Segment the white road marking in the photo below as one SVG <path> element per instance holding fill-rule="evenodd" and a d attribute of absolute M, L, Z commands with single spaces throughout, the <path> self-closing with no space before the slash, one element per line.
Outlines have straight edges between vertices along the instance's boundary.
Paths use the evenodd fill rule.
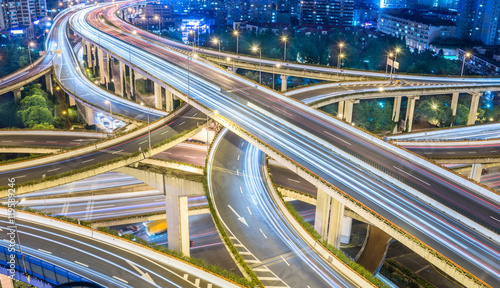
<path fill-rule="evenodd" d="M 123 149 L 116 151 L 111 154 L 114 154 L 119 153 L 123 151 Z"/>
<path fill-rule="evenodd" d="M 134 268 L 141 276 L 141 277 L 150 282 L 154 284 L 156 284 L 149 274 L 150 273 L 144 272 L 138 267 L 131 262 L 127 260 L 125 261 Z"/>
<path fill-rule="evenodd" d="M 20 176 L 16 176 L 13 178 L 21 178 L 26 177 L 26 175 L 22 175 Z"/>
<path fill-rule="evenodd" d="M 185 155 L 183 156 L 187 158 L 197 159 L 197 157 Z"/>
<path fill-rule="evenodd" d="M 144 143 L 148 142 L 148 140 L 143 140 L 145 141 L 139 142 L 140 145 Z"/>
<path fill-rule="evenodd" d="M 300 181 L 289 178 L 286 178 L 289 180 L 297 183 L 302 183 Z"/>
<path fill-rule="evenodd" d="M 80 265 L 88 268 L 89 266 L 85 264 L 78 261 L 73 261 L 76 263 Z"/>
<path fill-rule="evenodd" d="M 455 154 L 455 152 L 447 152 L 447 154 Z"/>
<path fill-rule="evenodd" d="M 193 117 L 197 115 L 198 113 L 198 112 L 194 114 L 193 113 Z"/>
<path fill-rule="evenodd" d="M 115 276 L 112 277 L 118 280 L 128 284 L 128 281 L 125 280 Z"/>
<path fill-rule="evenodd" d="M 59 170 L 62 168 L 54 168 L 56 169 L 47 170 L 47 172 L 50 172 Z"/>
<path fill-rule="evenodd" d="M 248 228 L 249 226 L 244 218 L 245 217 L 240 216 L 229 204 L 228 206 L 237 217 L 237 219 L 247 226 Z"/>
<path fill-rule="evenodd" d="M 11 142 L 13 141 L 0 141 L 6 143 Z"/>
<path fill-rule="evenodd" d="M 290 265 L 282 255 L 280 256 L 287 265 L 287 266 L 291 266 Z"/>
<path fill-rule="evenodd" d="M 163 135 L 169 132 L 167 131 L 163 132 L 159 135 Z"/>
<path fill-rule="evenodd" d="M 500 220 L 492 216 L 490 216 L 491 218 L 499 222 L 500 222 Z"/>
<path fill-rule="evenodd" d="M 409 173 L 395 166 L 393 166 L 393 167 L 402 172 L 422 182 L 429 186 L 431 186 L 430 184 L 424 181 L 413 175 L 412 175 Z"/>
<path fill-rule="evenodd" d="M 46 141 L 46 143 L 57 143 L 57 141 Z"/>
<path fill-rule="evenodd" d="M 27 143 L 32 143 L 36 141 L 23 141 Z"/>
<path fill-rule="evenodd" d="M 243 192 L 241 186 L 239 188 L 242 195 L 243 193 Z"/>
<path fill-rule="evenodd" d="M 162 152 L 165 154 L 169 154 L 169 155 L 173 153 L 169 152 Z"/>
<path fill-rule="evenodd" d="M 267 237 L 261 229 L 259 228 L 260 231 L 264 237 L 265 238 L 267 239 Z"/>
<path fill-rule="evenodd" d="M 178 125 L 180 126 L 182 125 L 186 122 L 184 120 L 183 122 Z"/>
<path fill-rule="evenodd" d="M 92 158 L 92 159 L 84 161 L 81 162 L 84 163 L 89 162 L 94 160 L 94 158 Z"/>
<path fill-rule="evenodd" d="M 252 213 L 249 207 L 247 205 L 247 208 L 249 212 L 250 215 L 252 215 Z"/>
<path fill-rule="evenodd" d="M 478 152 L 474 151 L 472 151 L 467 153 L 471 154 L 476 154 Z"/>
<path fill-rule="evenodd" d="M 240 158 L 240 155 L 238 155 L 237 158 L 238 162 Z"/>
<path fill-rule="evenodd" d="M 345 143 L 349 145 L 351 145 L 350 143 L 330 133 L 326 131 L 323 132 Z"/>
<path fill-rule="evenodd" d="M 37 249 L 40 251 L 48 254 L 52 254 L 53 253 L 42 249 Z"/>

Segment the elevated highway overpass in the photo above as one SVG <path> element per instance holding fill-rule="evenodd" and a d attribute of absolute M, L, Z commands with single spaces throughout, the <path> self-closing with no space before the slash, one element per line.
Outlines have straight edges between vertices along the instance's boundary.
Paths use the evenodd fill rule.
<path fill-rule="evenodd" d="M 218 71 L 215 69 L 211 68 L 208 66 L 201 64 L 203 63 L 196 60 L 194 61 L 190 61 L 189 64 L 194 68 L 191 73 L 195 74 L 196 74 L 196 76 L 191 78 L 192 83 L 191 88 L 192 86 L 191 93 L 185 93 L 198 100 L 201 99 L 207 104 L 210 103 L 212 104 L 208 104 L 212 107 L 212 111 L 215 110 L 220 113 L 211 113 L 211 116 L 216 118 L 218 122 L 219 121 L 222 122 L 227 125 L 231 125 L 233 129 L 237 130 L 237 127 L 233 126 L 235 124 L 228 124 L 231 123 L 235 123 L 236 118 L 234 118 L 234 113 L 236 112 L 228 112 L 231 110 L 227 110 L 224 105 L 224 102 L 230 101 L 234 107 L 232 110 L 234 110 L 234 108 L 238 107 L 238 110 L 244 107 L 240 106 L 240 105 L 237 98 L 231 97 L 230 100 L 227 97 L 221 96 L 224 101 L 217 101 L 212 103 L 210 102 L 205 102 L 208 100 L 204 99 L 203 95 L 199 94 L 199 89 L 206 90 L 211 90 L 212 96 L 213 97 L 218 94 L 220 95 L 221 93 L 215 89 L 211 86 L 201 86 L 196 82 L 200 82 L 199 81 L 200 74 L 195 73 L 198 73 L 208 68 L 209 68 L 214 71 Z M 106 33 L 110 33 L 119 38 L 124 38 L 128 37 L 127 42 L 136 45 L 141 45 L 142 49 L 147 50 L 151 50 L 152 52 L 154 47 L 155 55 L 162 56 L 163 53 L 165 53 L 165 57 L 168 57 L 169 60 L 172 61 L 176 58 L 178 58 L 180 62 L 178 62 L 180 67 L 184 67 L 185 70 L 187 67 L 186 62 L 190 60 L 188 58 L 188 60 L 183 56 L 176 55 L 175 53 L 170 52 L 168 53 L 164 52 L 156 46 L 151 43 L 153 42 L 146 43 L 139 41 L 141 40 L 136 37 L 138 36 L 130 36 L 124 35 L 110 31 L 106 31 Z M 135 61 L 139 61 L 140 60 L 134 58 L 141 58 L 141 64 L 143 65 L 143 69 L 145 69 L 150 72 L 152 72 L 156 70 L 160 67 L 162 67 L 162 69 L 166 69 L 166 71 L 173 71 L 171 66 L 170 65 L 166 65 L 161 62 L 157 60 L 155 60 L 155 65 L 153 66 L 149 66 L 147 58 L 145 54 L 141 53 L 141 50 L 137 50 L 134 48 L 128 48 L 134 50 L 134 57 L 132 57 Z M 225 93 L 230 93 L 231 95 L 238 94 L 239 97 L 247 98 L 249 94 L 250 93 L 255 95 L 259 95 L 266 94 L 266 93 L 270 94 L 272 92 L 261 91 L 264 89 L 258 87 L 254 88 L 248 88 L 252 86 L 247 84 L 245 86 L 245 90 L 241 90 L 242 87 L 235 91 L 234 87 L 223 89 Z M 119 54 L 122 53 L 124 54 L 123 58 L 126 58 L 128 53 L 127 49 L 120 48 L 119 42 L 116 42 L 116 44 L 112 44 L 110 45 L 114 45 L 113 50 L 114 52 Z M 106 36 L 101 36 L 100 41 L 101 45 L 107 46 L 108 45 L 113 42 L 115 41 L 111 39 L 110 39 Z M 324 118 L 320 117 L 319 119 L 325 119 L 321 121 L 326 121 L 328 122 L 321 122 L 321 125 L 334 122 L 336 127 L 338 125 L 344 128 L 341 129 L 345 129 L 348 128 L 344 126 L 340 123 L 335 123 L 335 120 L 331 120 L 329 117 L 328 120 Z M 292 105 L 292 106 L 287 106 L 280 109 L 284 109 L 289 111 L 286 112 L 289 113 L 293 111 L 293 113 L 297 113 L 297 107 Z M 263 136 L 262 133 L 265 131 L 262 131 L 262 127 L 269 125 L 269 123 L 277 123 L 277 120 L 275 120 L 271 118 L 271 120 L 266 120 L 266 125 L 264 126 L 259 126 L 260 129 L 261 127 L 261 132 L 257 133 L 258 135 Z M 175 70 L 174 74 L 169 75 L 171 76 L 170 81 L 166 80 L 165 79 L 163 85 L 168 86 L 167 82 L 168 82 L 172 83 L 174 75 L 178 73 L 182 73 L 178 70 Z M 273 143 L 272 146 L 276 147 L 280 147 L 279 150 L 284 149 L 280 146 L 284 144 L 285 143 L 281 142 L 281 145 L 271 140 L 266 140 L 265 142 L 269 143 Z M 281 129 L 292 129 L 287 131 L 287 132 L 292 133 L 296 133 L 303 134 L 303 132 L 297 132 L 297 129 L 292 127 L 293 128 L 278 128 L 278 130 Z M 182 87 L 178 89 L 184 90 L 184 94 L 186 91 L 187 85 L 182 85 L 182 81 L 178 83 L 174 83 L 178 86 L 176 87 Z M 255 122 L 254 126 L 259 120 L 259 118 L 264 117 L 271 117 L 267 115 L 262 116 L 262 111 L 260 111 L 260 116 L 255 117 Z M 237 120 L 238 126 L 246 126 L 247 123 L 242 122 L 242 120 Z M 276 154 L 276 152 L 271 152 L 274 150 L 264 150 L 267 152 L 272 153 L 270 154 L 277 157 L 275 158 L 280 158 Z M 199 104 L 193 104 L 196 103 L 192 101 L 190 102 L 194 105 L 198 105 L 199 109 L 206 109 L 206 108 Z M 84 33 L 85 35 L 85 31 L 93 29 L 87 26 L 88 29 L 84 29 L 79 31 L 79 33 Z M 82 27 L 86 26 L 85 25 L 84 21 L 78 21 L 78 25 L 83 25 Z M 100 23 L 100 21 L 96 21 L 92 24 L 99 27 Z M 330 141 L 336 141 L 332 139 L 338 139 L 330 136 L 326 136 L 326 138 L 330 138 L 329 142 Z M 262 149 L 269 146 L 267 146 L 259 141 L 257 142 L 261 145 L 264 145 L 264 147 L 258 147 Z M 83 37 L 87 37 L 86 41 L 87 41 L 93 37 L 90 35 L 86 35 Z M 252 113 L 247 109 L 249 108 L 245 108 L 241 111 L 245 111 L 248 115 L 248 113 Z M 226 122 L 225 118 L 227 117 L 230 116 L 231 122 Z M 225 76 L 230 78 L 233 84 L 236 80 L 230 76 Z M 286 139 L 288 138 L 284 135 L 280 136 L 281 139 Z M 202 77 L 207 77 L 208 73 L 204 73 Z M 314 147 L 318 147 L 318 151 L 322 150 L 323 148 L 316 146 Z M 434 172 L 432 173 L 435 173 L 437 168 L 432 168 Z M 251 141 L 256 141 L 256 139 L 252 137 Z M 225 82 L 219 81 L 215 81 L 218 83 L 223 83 Z M 106 28 L 104 27 L 100 27 L 101 29 L 106 30 Z M 301 123 L 305 123 L 302 120 L 306 120 L 305 119 L 301 119 Z M 437 175 L 443 175 L 442 171 Z M 242 129 L 248 131 L 248 125 L 247 128 Z M 300 107 L 301 110 L 307 108 Z M 439 178 L 442 176 L 437 176 L 434 178 Z M 80 29 L 73 27 L 74 28 L 78 31 Z M 320 137 L 325 137 L 325 135 L 321 136 L 317 135 Z M 376 145 L 381 145 L 381 143 L 377 142 L 378 144 Z M 341 140 L 348 141 L 347 139 L 343 139 Z M 97 41 L 93 43 L 95 46 Z M 183 57 L 185 59 L 181 61 L 180 61 Z M 271 105 L 271 107 L 275 107 L 277 106 Z M 283 116 L 287 118 L 291 116 Z M 240 130 L 239 131 L 244 134 L 245 133 Z M 304 136 L 296 138 L 299 139 L 303 137 Z M 348 139 L 352 140 L 352 136 Z M 245 136 L 249 139 L 250 136 Z M 412 171 L 416 171 L 413 169 L 409 170 Z M 402 173 L 400 172 L 396 172 L 397 174 Z M 336 135 L 334 134 L 335 136 L 340 138 L 340 137 Z M 415 177 L 418 177 L 423 175 L 419 175 Z M 237 100 L 235 103 L 234 99 L 236 99 Z M 331 125 L 332 124 L 327 124 L 327 126 Z M 330 133 L 329 129 L 326 130 Z M 313 145 L 319 145 L 317 144 L 310 144 Z M 184 78 L 186 74 L 184 74 L 183 78 Z M 283 100 L 285 99 L 277 98 L 279 99 Z M 214 106 L 214 103 L 218 104 Z M 287 103 L 287 105 L 290 105 L 290 103 Z M 222 108 L 224 108 L 224 111 L 222 111 Z M 344 142 L 340 141 L 338 142 L 342 143 Z M 338 154 L 341 151 L 337 151 Z M 287 101 L 283 102 L 281 103 L 286 103 L 286 102 Z M 255 110 L 256 108 L 251 107 Z M 311 112 L 308 113 L 315 113 L 311 111 Z M 96 40 L 98 39 L 94 39 L 94 41 Z M 218 75 L 214 75 L 214 77 L 216 76 Z M 240 92 L 244 91 L 244 93 Z M 279 124 L 275 124 L 273 125 L 277 125 Z M 356 135 L 359 133 L 355 133 Z M 346 144 L 344 143 L 344 145 L 348 145 Z M 299 161 L 303 162 L 303 160 Z M 403 166 L 400 166 L 397 168 L 401 167 Z M 450 183 L 448 182 L 446 181 L 446 183 Z M 459 190 L 463 190 L 462 188 Z M 161 78 L 161 75 L 157 75 L 160 76 Z M 275 114 L 273 117 L 276 116 Z M 298 124 L 293 123 L 296 125 Z M 401 163 L 400 164 L 397 165 L 401 165 Z M 110 41 L 109 43 L 107 42 Z M 200 88 L 203 87 L 205 88 Z M 272 96 L 275 97 L 277 96 Z M 249 130 L 252 131 L 254 130 Z M 307 136 L 306 139 L 308 138 Z M 270 148 L 265 148 L 268 149 Z M 394 169 L 397 170 L 399 169 Z M 429 176 L 424 176 L 427 177 Z M 456 181 L 458 180 L 453 180 Z M 470 184 L 465 184 L 468 185 Z M 345 189 L 348 190 L 350 189 Z"/>

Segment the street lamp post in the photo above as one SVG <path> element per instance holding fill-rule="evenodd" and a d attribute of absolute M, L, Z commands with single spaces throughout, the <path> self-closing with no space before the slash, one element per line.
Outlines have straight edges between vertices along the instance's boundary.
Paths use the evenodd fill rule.
<path fill-rule="evenodd" d="M 221 42 L 219 39 L 215 38 L 214 37 L 213 42 L 214 44 L 218 44 L 218 47 L 219 51 L 218 55 L 219 67 L 220 65 L 220 55 L 221 51 L 219 50 L 221 50 L 220 46 L 220 42 Z"/>
<path fill-rule="evenodd" d="M 193 35 L 193 42 L 192 40 L 193 46 L 193 53 L 195 53 L 195 42 L 196 40 L 195 35 Z M 189 30 L 189 34 L 194 34 L 194 30 L 193 32 L 193 30 Z"/>
<path fill-rule="evenodd" d="M 261 63 L 262 65 L 261 49 L 258 47 L 254 46 L 252 49 L 252 51 L 256 52 L 258 49 L 259 53 L 259 60 L 260 58 L 259 63 L 259 84 L 261 84 L 261 76 L 262 72 Z"/>
<path fill-rule="evenodd" d="M 339 78 L 340 62 L 342 57 L 343 57 L 342 53 L 342 49 L 344 45 L 343 43 L 340 43 L 339 46 L 340 47 L 337 61 L 337 79 Z"/>
<path fill-rule="evenodd" d="M 396 48 L 395 53 L 393 65 L 391 65 L 391 66 L 390 82 L 392 85 L 393 75 L 393 70 L 395 75 L 396 72 L 395 69 L 397 69 L 393 66 L 397 63 L 397 55 L 400 51 L 400 49 L 398 48 Z"/>
<path fill-rule="evenodd" d="M 279 63 L 277 64 L 275 65 L 277 66 L 273 66 L 273 81 L 272 88 L 274 91 L 275 87 L 275 68 L 279 69 L 281 65 Z"/>
<path fill-rule="evenodd" d="M 465 59 L 466 57 L 470 57 L 472 55 L 469 53 L 465 53 L 463 57 L 463 61 L 461 71 L 461 79 L 463 76 L 464 69 Z"/>
<path fill-rule="evenodd" d="M 157 15 L 155 15 L 154 18 L 155 20 L 159 20 L 158 21 L 159 35 L 161 35 L 161 26 L 160 17 Z"/>
<path fill-rule="evenodd" d="M 30 61 L 30 65 L 31 67 L 32 63 L 31 48 L 34 46 L 34 42 L 29 42 L 28 45 L 29 55 Z"/>
<path fill-rule="evenodd" d="M 284 43 L 284 62 L 286 62 L 286 50 L 287 38 L 288 37 L 284 36 L 283 35 L 282 40 Z"/>
<path fill-rule="evenodd" d="M 109 106 L 111 117 L 112 115 L 112 110 L 111 101 L 107 100 L 105 100 L 105 104 L 109 104 Z"/>
<path fill-rule="evenodd" d="M 235 36 L 236 34 L 237 42 L 237 55 L 239 55 L 239 32 L 237 31 L 232 32 L 234 33 Z"/>

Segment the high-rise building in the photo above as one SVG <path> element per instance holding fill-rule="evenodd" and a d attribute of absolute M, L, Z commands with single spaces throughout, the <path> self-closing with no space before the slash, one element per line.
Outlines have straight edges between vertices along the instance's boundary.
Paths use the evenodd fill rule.
<path fill-rule="evenodd" d="M 351 26 L 353 20 L 354 0 L 329 0 L 309 1 L 305 0 L 300 2 L 300 24 L 334 25 Z"/>
<path fill-rule="evenodd" d="M 396 9 L 405 8 L 407 7 L 407 0 L 380 0 L 380 8 L 392 8 Z"/>
<path fill-rule="evenodd" d="M 500 33 L 499 29 L 500 15 L 500 0 L 462 0 L 459 2 L 457 24 L 457 35 L 460 39 L 481 41 L 485 45 L 500 45 Z"/>
<path fill-rule="evenodd" d="M 46 0 L 0 0 L 0 31 L 7 30 L 23 33 L 32 29 L 34 22 L 46 16 Z"/>

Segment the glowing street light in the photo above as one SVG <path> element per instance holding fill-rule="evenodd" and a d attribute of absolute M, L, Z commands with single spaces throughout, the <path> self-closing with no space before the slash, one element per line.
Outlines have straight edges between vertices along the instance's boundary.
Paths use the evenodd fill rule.
<path fill-rule="evenodd" d="M 220 45 L 220 40 L 216 38 L 214 38 L 213 41 L 214 44 L 218 44 L 219 52 L 218 57 L 219 65 L 220 67 L 220 52 L 221 54 L 220 48 L 221 50 Z"/>
<path fill-rule="evenodd" d="M 262 64 L 261 49 L 259 47 L 255 46 L 253 48 L 252 46 L 252 51 L 256 52 L 258 49 L 259 53 L 259 59 L 260 57 L 259 64 L 259 84 L 261 84 L 261 75 L 262 71 L 261 64 Z"/>
<path fill-rule="evenodd" d="M 237 55 L 239 55 L 239 33 L 238 31 L 234 31 L 233 34 L 236 35 L 237 41 Z"/>
<path fill-rule="evenodd" d="M 288 37 L 284 36 L 283 35 L 282 40 L 284 43 L 284 62 L 286 62 L 286 50 L 287 38 Z"/>
<path fill-rule="evenodd" d="M 401 51 L 400 48 L 396 48 L 395 53 L 393 65 L 391 65 L 390 84 L 391 82 L 392 84 L 393 76 L 393 70 L 395 75 L 396 70 L 395 66 L 397 62 L 397 56 L 400 51 Z"/>
<path fill-rule="evenodd" d="M 471 55 L 471 53 L 467 53 L 469 52 L 465 53 L 464 58 L 463 56 L 463 61 L 461 71 L 461 77 L 463 77 L 464 68 L 465 60 L 466 57 L 470 57 Z"/>

